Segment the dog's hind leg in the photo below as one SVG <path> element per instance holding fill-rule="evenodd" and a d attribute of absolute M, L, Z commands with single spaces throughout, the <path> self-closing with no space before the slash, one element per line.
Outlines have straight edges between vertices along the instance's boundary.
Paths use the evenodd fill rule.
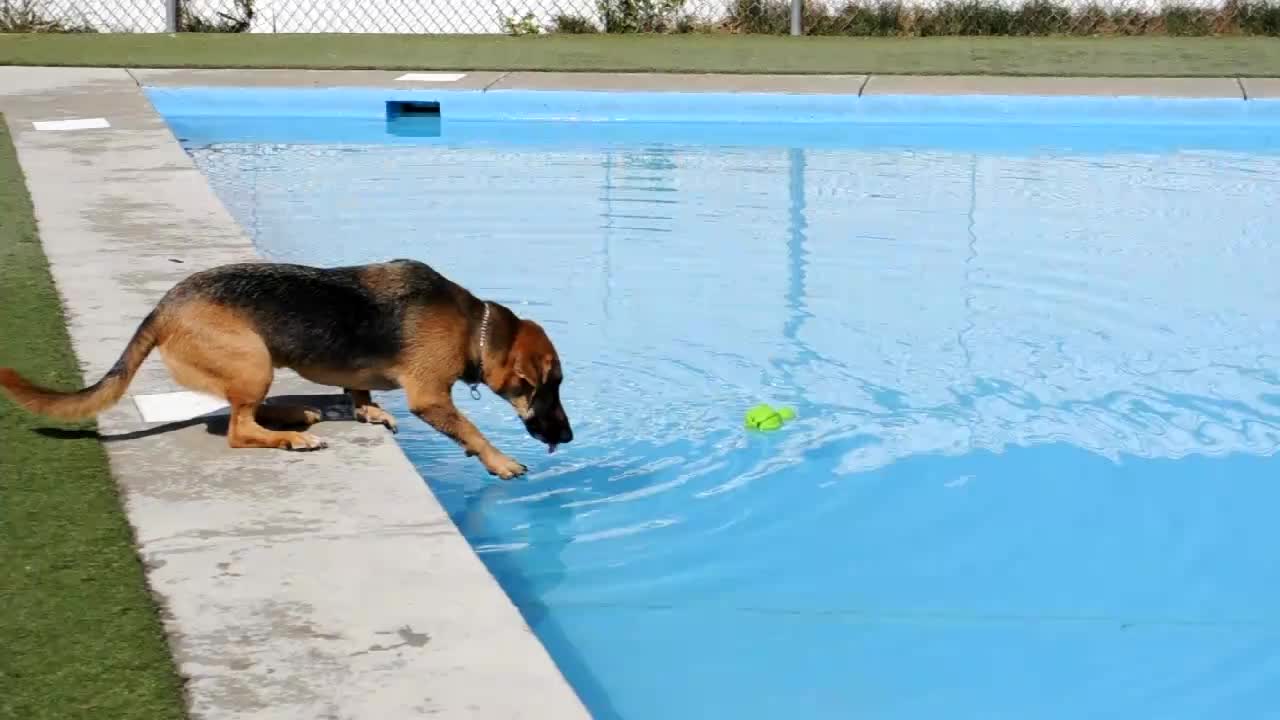
<path fill-rule="evenodd" d="M 232 310 L 213 305 L 198 305 L 194 303 L 182 308 L 171 333 L 159 350 L 175 380 L 186 387 L 225 398 L 231 406 L 228 443 L 233 448 L 275 448 L 299 450 L 319 449 L 327 446 L 322 439 L 309 433 L 269 430 L 259 423 L 259 418 L 288 421 L 319 419 L 319 413 L 313 409 L 263 405 L 274 376 L 272 357 L 262 337 Z"/>
<path fill-rule="evenodd" d="M 323 413 L 318 409 L 310 406 L 292 405 L 263 404 L 257 408 L 255 416 L 257 421 L 262 424 L 286 427 L 308 427 L 319 422 L 323 419 Z"/>
<path fill-rule="evenodd" d="M 324 440 L 312 434 L 303 432 L 269 430 L 260 425 L 256 417 L 259 406 L 251 401 L 233 401 L 228 436 L 228 444 L 234 448 L 277 448 L 291 450 L 313 450 L 323 448 L 327 446 Z"/>

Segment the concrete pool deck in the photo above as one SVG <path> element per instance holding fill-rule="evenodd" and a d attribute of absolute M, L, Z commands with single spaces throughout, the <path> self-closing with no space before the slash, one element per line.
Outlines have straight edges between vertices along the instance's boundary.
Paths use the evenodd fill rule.
<path fill-rule="evenodd" d="M 330 449 L 312 454 L 228 450 L 219 418 L 159 424 L 144 422 L 133 398 L 179 391 L 155 357 L 147 361 L 124 402 L 100 417 L 100 426 L 150 584 L 164 612 L 166 627 L 194 718 L 395 718 L 431 715 L 473 718 L 574 718 L 588 715 L 554 664 L 386 430 L 345 421 L 320 424 L 314 431 L 330 441 Z M 483 72 L 444 82 L 397 81 L 404 72 L 155 70 L 0 67 L 0 111 L 6 114 L 35 206 L 41 238 L 66 309 L 71 337 L 87 378 L 96 379 L 113 363 L 137 324 L 166 289 L 195 270 L 255 256 L 253 247 L 146 98 L 141 86 L 432 87 L 476 90 L 519 89 L 669 90 L 871 94 L 987 94 L 1250 98 L 1280 97 L 1280 80 L 999 78 L 995 77 L 636 75 Z M 345 410 L 333 392 L 282 373 L 272 395 L 305 395 L 340 418 Z M 33 121 L 104 118 L 111 127 L 63 132 L 35 130 Z"/>
<path fill-rule="evenodd" d="M 466 72 L 458 80 L 439 82 L 414 82 L 398 80 L 404 71 L 256 70 L 141 70 L 130 71 L 141 85 L 161 87 L 214 86 L 297 87 L 385 87 L 389 88 L 428 87 L 459 90 L 562 90 L 811 93 L 874 95 L 1029 95 L 1113 97 L 1122 96 L 1173 98 L 1280 98 L 1280 78 L 1073 78 L 1051 77 L 867 75 L 758 75 L 638 73 Z"/>

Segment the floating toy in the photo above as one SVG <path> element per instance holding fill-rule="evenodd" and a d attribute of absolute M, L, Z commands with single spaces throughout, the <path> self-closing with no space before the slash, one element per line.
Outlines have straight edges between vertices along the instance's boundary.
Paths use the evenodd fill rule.
<path fill-rule="evenodd" d="M 780 429 L 784 424 L 796 416 L 795 410 L 787 407 L 775 408 L 768 404 L 760 404 L 749 409 L 745 416 L 745 424 L 748 429 L 760 431 L 774 431 Z"/>

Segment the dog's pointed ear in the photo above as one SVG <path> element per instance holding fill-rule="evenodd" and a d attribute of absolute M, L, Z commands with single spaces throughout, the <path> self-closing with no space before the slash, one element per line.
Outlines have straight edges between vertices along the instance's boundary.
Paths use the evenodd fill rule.
<path fill-rule="evenodd" d="M 548 368 L 545 359 L 545 355 L 538 341 L 540 334 L 536 327 L 526 321 L 522 321 L 511 348 L 512 371 L 518 377 L 534 387 L 540 387 L 545 381 Z"/>
<path fill-rule="evenodd" d="M 541 375 L 537 367 L 536 358 L 529 353 L 516 350 L 514 353 L 513 371 L 518 377 L 526 382 L 530 385 L 536 387 L 541 384 Z"/>

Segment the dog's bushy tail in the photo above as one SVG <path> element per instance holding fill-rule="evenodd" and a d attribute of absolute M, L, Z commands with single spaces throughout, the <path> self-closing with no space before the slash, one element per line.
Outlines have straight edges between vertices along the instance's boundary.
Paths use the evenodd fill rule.
<path fill-rule="evenodd" d="M 154 311 L 140 325 L 118 360 L 100 381 L 79 391 L 65 392 L 40 387 L 31 383 L 10 368 L 0 368 L 0 386 L 21 406 L 30 412 L 61 420 L 77 420 L 94 416 L 116 403 L 124 394 L 141 364 L 157 344 L 156 321 Z"/>

